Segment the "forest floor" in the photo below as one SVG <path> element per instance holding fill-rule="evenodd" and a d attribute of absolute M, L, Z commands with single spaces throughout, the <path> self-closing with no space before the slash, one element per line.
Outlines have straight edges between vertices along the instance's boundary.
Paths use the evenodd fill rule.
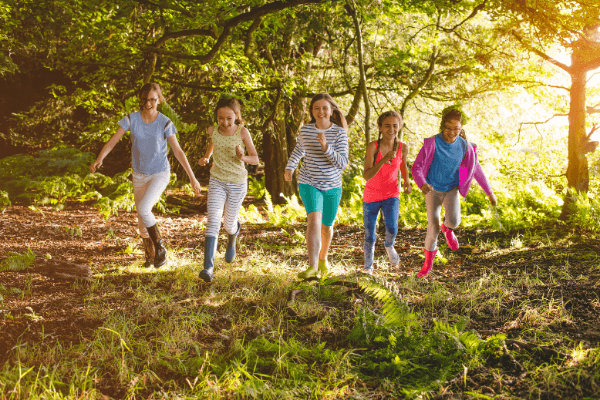
<path fill-rule="evenodd" d="M 237 260 L 231 264 L 224 263 L 225 234 L 220 237 L 214 283 L 206 284 L 196 278 L 202 267 L 205 214 L 159 214 L 158 219 L 170 252 L 168 264 L 160 269 L 143 268 L 135 213 L 122 213 L 104 220 L 93 207 L 72 202 L 62 209 L 9 206 L 0 217 L 0 256 L 31 250 L 39 257 L 89 265 L 93 274 L 92 282 L 58 280 L 25 270 L 0 272 L 0 398 L 351 398 L 355 399 L 412 398 L 541 398 L 600 399 L 600 238 L 551 226 L 511 233 L 457 229 L 462 248 L 455 255 L 441 246 L 443 257 L 426 280 L 414 277 L 422 263 L 421 248 L 425 233 L 423 229 L 400 229 L 396 245 L 402 261 L 398 268 L 389 266 L 380 238 L 376 251 L 376 275 L 393 288 L 399 303 L 408 305 L 423 333 L 433 332 L 440 321 L 461 331 L 472 332 L 484 344 L 501 337 L 501 343 L 487 351 L 460 353 L 461 345 L 456 345 L 457 359 L 402 362 L 403 356 L 372 358 L 383 347 L 402 353 L 390 336 L 367 338 L 349 335 L 368 323 L 381 326 L 382 304 L 356 286 L 362 261 L 362 227 L 337 225 L 329 258 L 333 279 L 301 283 L 295 275 L 306 267 L 305 224 L 244 223 L 239 240 Z M 427 345 L 406 340 L 408 352 L 421 352 Z M 202 206 L 203 198 L 188 200 Z"/>

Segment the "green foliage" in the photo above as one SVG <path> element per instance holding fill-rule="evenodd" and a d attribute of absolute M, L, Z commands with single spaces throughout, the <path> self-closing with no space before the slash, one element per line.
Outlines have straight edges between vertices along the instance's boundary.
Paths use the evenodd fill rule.
<path fill-rule="evenodd" d="M 373 277 L 369 279 L 359 281 L 359 285 L 366 293 L 382 303 L 382 313 L 384 326 L 402 326 L 407 327 L 416 326 L 415 321 L 415 315 L 411 312 L 407 302 L 402 300 L 402 298 L 398 291 L 397 287 L 391 282 Z"/>
<path fill-rule="evenodd" d="M 2 190 L 0 190 L 0 210 L 3 210 L 7 207 L 11 206 L 12 204 L 9 198 L 9 196 L 7 192 Z"/>
<path fill-rule="evenodd" d="M 28 248 L 28 250 L 22 254 L 14 252 L 9 252 L 7 258 L 3 260 L 0 264 L 0 272 L 7 271 L 20 271 L 26 269 L 35 263 L 35 254 L 32 250 Z"/>
<path fill-rule="evenodd" d="M 51 205 L 58 209 L 62 208 L 66 201 L 95 201 L 94 205 L 98 208 L 100 213 L 106 218 L 123 210 L 130 212 L 134 210 L 135 206 L 131 177 L 132 169 L 116 174 L 113 178 L 97 173 L 89 173 L 89 166 L 95 158 L 91 153 L 84 153 L 76 148 L 41 151 L 34 156 L 22 154 L 4 158 L 0 160 L 0 179 L 3 183 L 0 195 L 0 206 L 4 207 L 11 204 L 11 200 L 27 204 L 40 205 Z M 164 192 L 155 207 L 162 212 L 167 212 L 166 196 Z M 171 178 L 174 186 L 180 185 L 176 180 L 176 175 L 172 174 Z M 174 207 L 168 211 L 177 211 Z"/>
<path fill-rule="evenodd" d="M 359 346 L 367 346 L 368 350 L 361 353 L 357 362 L 364 379 L 378 378 L 386 388 L 398 396 L 411 397 L 436 390 L 440 384 L 455 377 L 467 364 L 470 368 L 481 364 L 486 356 L 497 353 L 505 337 L 494 336 L 483 342 L 476 333 L 465 330 L 468 320 L 466 316 L 453 323 L 433 320 L 433 329 L 428 330 L 415 313 L 411 311 L 407 303 L 392 284 L 382 280 L 368 279 L 359 282 L 360 287 L 368 294 L 381 303 L 381 312 L 377 312 L 366 306 L 359 310 L 349 339 L 357 342 Z"/>
<path fill-rule="evenodd" d="M 343 195 L 342 200 L 338 212 L 336 220 L 339 224 L 357 225 L 359 226 L 363 224 L 363 206 L 362 195 L 366 181 L 361 177 L 362 173 L 354 175 L 351 179 L 344 178 Z"/>
<path fill-rule="evenodd" d="M 571 208 L 571 212 L 569 216 L 569 224 L 574 227 L 584 230 L 594 232 L 600 232 L 600 199 L 594 197 L 586 193 L 581 192 L 576 194 L 572 193 L 568 194 L 574 198 L 574 202 L 570 204 Z"/>
<path fill-rule="evenodd" d="M 265 197 L 265 179 L 263 174 L 259 180 L 253 176 L 249 175 L 248 188 L 248 194 L 258 199 Z"/>

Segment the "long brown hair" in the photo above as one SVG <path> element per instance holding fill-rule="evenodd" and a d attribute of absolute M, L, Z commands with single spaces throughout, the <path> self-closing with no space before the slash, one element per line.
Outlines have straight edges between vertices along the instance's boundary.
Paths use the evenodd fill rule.
<path fill-rule="evenodd" d="M 311 100 L 309 108 L 309 114 L 311 118 L 309 123 L 315 123 L 316 120 L 312 113 L 312 110 L 314 103 L 320 100 L 325 100 L 329 102 L 331 106 L 332 110 L 332 114 L 330 118 L 330 121 L 340 126 L 346 130 L 348 130 L 348 125 L 344 115 L 337 104 L 335 102 L 331 95 L 327 93 L 321 93 L 314 96 Z"/>
<path fill-rule="evenodd" d="M 140 103 L 140 110 L 144 110 L 143 109 L 147 101 L 147 97 L 150 92 L 153 91 L 157 92 L 160 104 L 165 101 L 165 100 L 160 87 L 157 83 L 147 83 L 142 86 L 142 88 L 138 91 L 138 95 Z"/>

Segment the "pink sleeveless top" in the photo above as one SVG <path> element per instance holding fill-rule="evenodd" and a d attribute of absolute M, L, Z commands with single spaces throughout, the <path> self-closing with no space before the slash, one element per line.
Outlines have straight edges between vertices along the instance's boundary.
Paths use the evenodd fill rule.
<path fill-rule="evenodd" d="M 400 197 L 400 191 L 398 183 L 398 178 L 402 152 L 402 143 L 399 143 L 399 146 L 396 157 L 393 159 L 391 165 L 387 162 L 383 165 L 376 175 L 370 180 L 366 184 L 363 195 L 363 202 L 371 202 L 382 201 L 394 197 Z M 379 149 L 375 163 L 379 162 L 384 157 Z"/>

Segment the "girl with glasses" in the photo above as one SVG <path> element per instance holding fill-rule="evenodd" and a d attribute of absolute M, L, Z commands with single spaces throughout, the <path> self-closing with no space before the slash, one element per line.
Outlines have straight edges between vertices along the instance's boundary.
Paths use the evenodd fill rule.
<path fill-rule="evenodd" d="M 463 128 L 464 115 L 458 109 L 449 109 L 443 113 L 441 125 L 441 133 L 424 140 L 424 144 L 419 152 L 411 170 L 414 180 L 425 196 L 428 220 L 428 225 L 424 248 L 425 260 L 421 270 L 416 276 L 425 277 L 430 273 L 437 250 L 437 239 L 440 229 L 444 234 L 449 247 L 453 252 L 459 248 L 459 244 L 453 230 L 460 224 L 460 195 L 466 197 L 473 179 L 480 185 L 489 198 L 491 205 L 496 206 L 496 198 L 488 181 L 477 159 L 476 145 L 467 141 Z M 440 217 L 442 205 L 445 210 L 443 223 L 440 228 Z"/>
<path fill-rule="evenodd" d="M 140 110 L 125 116 L 119 123 L 119 127 L 114 135 L 104 146 L 95 162 L 91 165 L 90 170 L 94 172 L 101 167 L 105 158 L 127 131 L 131 131 L 132 151 L 133 185 L 134 200 L 138 217 L 138 225 L 144 246 L 145 254 L 145 267 L 152 265 L 157 268 L 165 264 L 167 260 L 167 254 L 157 222 L 152 212 L 152 208 L 157 202 L 169 183 L 170 177 L 170 165 L 167 158 L 169 145 L 186 172 L 196 195 L 200 194 L 200 186 L 189 164 L 185 154 L 178 143 L 176 135 L 177 130 L 170 119 L 158 111 L 158 105 L 165 100 L 157 83 L 147 83 L 139 91 Z"/>

